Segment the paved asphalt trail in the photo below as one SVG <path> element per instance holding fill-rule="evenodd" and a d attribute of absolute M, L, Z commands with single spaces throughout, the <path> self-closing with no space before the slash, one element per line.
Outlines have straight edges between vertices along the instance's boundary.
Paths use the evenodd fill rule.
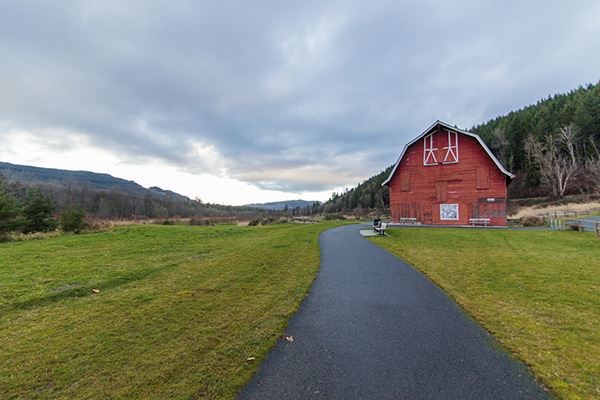
<path fill-rule="evenodd" d="M 550 399 L 538 385 L 527 370 L 495 345 L 493 339 L 429 280 L 396 257 L 374 245 L 359 235 L 359 226 L 353 225 L 328 230 L 321 235 L 321 269 L 309 295 L 289 324 L 287 334 L 293 335 L 295 342 L 280 340 L 251 381 L 239 394 L 240 399 L 454 399 Z"/>

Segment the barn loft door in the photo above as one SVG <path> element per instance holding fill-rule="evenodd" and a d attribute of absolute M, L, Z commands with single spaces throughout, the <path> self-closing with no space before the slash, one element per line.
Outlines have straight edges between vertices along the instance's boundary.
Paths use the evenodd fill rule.
<path fill-rule="evenodd" d="M 443 147 L 444 154 L 443 163 L 445 164 L 456 163 L 459 161 L 458 148 L 458 136 L 457 132 L 447 131 L 447 146 Z"/>
<path fill-rule="evenodd" d="M 436 155 L 437 149 L 434 145 L 434 133 L 432 133 L 424 138 L 424 149 L 423 162 L 425 166 L 432 165 L 437 165 L 438 163 Z"/>

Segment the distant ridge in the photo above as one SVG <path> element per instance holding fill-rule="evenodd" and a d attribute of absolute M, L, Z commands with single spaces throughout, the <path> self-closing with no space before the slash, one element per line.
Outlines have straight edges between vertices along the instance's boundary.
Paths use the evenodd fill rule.
<path fill-rule="evenodd" d="M 56 169 L 22 165 L 0 162 L 0 181 L 4 181 L 10 193 L 22 202 L 29 188 L 38 187 L 53 199 L 56 213 L 71 207 L 82 208 L 87 214 L 103 218 L 159 218 L 204 216 L 211 217 L 230 216 L 246 218 L 257 216 L 257 210 L 248 208 L 205 203 L 191 199 L 178 193 L 155 186 L 146 188 L 131 180 L 127 180 L 102 173 Z"/>
<path fill-rule="evenodd" d="M 0 173 L 4 178 L 10 182 L 19 182 L 26 185 L 47 184 L 57 184 L 61 185 L 70 184 L 82 184 L 98 190 L 115 190 L 125 191 L 131 193 L 144 193 L 147 189 L 133 181 L 115 177 L 105 173 L 97 173 L 88 171 L 76 170 L 68 170 L 21 165 L 4 162 L 0 162 Z"/>
<path fill-rule="evenodd" d="M 266 210 L 284 210 L 286 207 L 291 210 L 298 208 L 304 208 L 309 206 L 311 207 L 316 204 L 321 205 L 321 202 L 317 201 L 297 200 L 289 200 L 285 201 L 248 204 L 243 207 L 259 208 Z"/>

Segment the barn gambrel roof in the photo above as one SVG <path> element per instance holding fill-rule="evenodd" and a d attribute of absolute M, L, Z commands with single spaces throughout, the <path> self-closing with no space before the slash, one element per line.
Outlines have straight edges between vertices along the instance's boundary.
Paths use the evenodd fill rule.
<path fill-rule="evenodd" d="M 405 145 L 402 151 L 389 176 L 382 184 L 383 187 L 390 182 L 408 148 L 415 143 L 439 127 L 475 138 L 496 165 L 500 171 L 511 179 L 516 176 L 507 170 L 491 151 L 479 135 L 466 131 L 462 130 L 442 121 L 437 120 L 421 134 Z"/>

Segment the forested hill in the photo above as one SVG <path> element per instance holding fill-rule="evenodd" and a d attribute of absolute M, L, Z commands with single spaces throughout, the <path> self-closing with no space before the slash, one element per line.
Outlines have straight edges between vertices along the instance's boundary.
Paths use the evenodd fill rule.
<path fill-rule="evenodd" d="M 146 188 L 134 182 L 101 173 L 44 168 L 0 162 L 0 189 L 7 190 L 19 203 L 23 203 L 32 188 L 38 188 L 51 198 L 55 212 L 59 213 L 68 208 L 81 208 L 88 214 L 103 218 L 157 218 L 203 216 L 209 217 L 232 216 L 254 217 L 260 213 L 257 209 L 205 203 L 187 197 L 169 190 L 165 190 L 155 186 Z"/>
<path fill-rule="evenodd" d="M 600 83 L 580 87 L 564 94 L 557 94 L 538 101 L 537 103 L 495 118 L 487 122 L 473 127 L 469 130 L 479 134 L 496 154 L 500 156 L 509 170 L 519 171 L 527 165 L 527 158 L 524 144 L 528 134 L 542 140 L 545 135 L 558 132 L 562 127 L 572 124 L 577 128 L 578 140 L 582 145 L 587 141 L 592 141 L 600 146 Z"/>
<path fill-rule="evenodd" d="M 4 162 L 0 162 L 0 175 L 10 182 L 21 182 L 28 185 L 46 184 L 51 185 L 84 185 L 96 190 L 114 190 L 134 194 L 146 194 L 147 189 L 133 181 L 117 178 L 105 173 L 97 173 L 86 171 L 75 171 L 13 164 Z"/>
<path fill-rule="evenodd" d="M 509 170 L 518 176 L 509 185 L 509 198 L 545 196 L 559 197 L 571 193 L 591 193 L 600 191 L 600 82 L 579 87 L 567 93 L 549 96 L 533 104 L 468 129 L 480 135 L 495 154 Z M 336 193 L 323 205 L 325 209 L 331 211 L 349 211 L 361 208 L 380 209 L 389 207 L 389 196 L 386 188 L 381 188 L 380 184 L 388 176 L 391 166 L 384 171 L 368 179 L 354 188 L 340 194 Z"/>
<path fill-rule="evenodd" d="M 560 196 L 569 193 L 596 192 L 595 176 L 600 172 L 590 169 L 599 156 L 600 145 L 600 83 L 582 86 L 567 93 L 550 96 L 534 104 L 493 119 L 483 124 L 476 126 L 470 129 L 481 136 L 491 149 L 509 170 L 518 175 L 509 188 L 509 194 L 513 197 L 528 197 L 538 195 Z M 573 177 L 568 177 L 569 171 L 565 170 L 562 177 L 548 175 L 548 169 L 567 169 L 567 159 L 574 155 Z M 562 188 L 558 178 L 567 179 L 566 184 Z"/>
<path fill-rule="evenodd" d="M 390 173 L 393 166 L 390 166 L 385 170 L 361 183 L 357 186 L 342 193 L 333 193 L 331 197 L 323 206 L 324 212 L 338 212 L 352 210 L 365 210 L 374 209 L 383 210 L 389 208 L 389 188 L 380 186 Z"/>
<path fill-rule="evenodd" d="M 319 208 L 322 203 L 318 201 L 296 200 L 288 200 L 284 201 L 261 203 L 246 204 L 245 207 L 249 207 L 262 209 L 267 210 L 278 210 L 280 211 L 297 209 L 314 208 Z"/>

